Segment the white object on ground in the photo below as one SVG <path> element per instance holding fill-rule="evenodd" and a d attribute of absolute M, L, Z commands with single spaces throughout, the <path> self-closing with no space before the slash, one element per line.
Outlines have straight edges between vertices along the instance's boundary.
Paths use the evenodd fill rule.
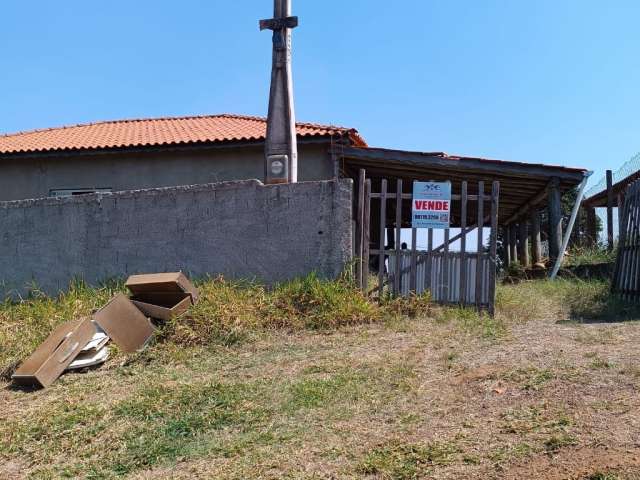
<path fill-rule="evenodd" d="M 75 370 L 98 365 L 105 363 L 109 356 L 109 350 L 106 346 L 97 351 L 81 352 L 76 358 L 69 366 L 66 370 Z"/>

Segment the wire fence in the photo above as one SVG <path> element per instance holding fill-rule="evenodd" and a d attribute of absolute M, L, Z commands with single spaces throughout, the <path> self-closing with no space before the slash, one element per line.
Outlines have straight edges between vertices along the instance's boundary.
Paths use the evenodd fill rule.
<path fill-rule="evenodd" d="M 617 171 L 613 173 L 613 182 L 614 184 L 623 180 L 639 170 L 640 170 L 640 153 L 638 153 L 624 164 Z M 596 184 L 587 191 L 584 198 L 589 198 L 598 193 L 606 189 L 606 175 Z"/>

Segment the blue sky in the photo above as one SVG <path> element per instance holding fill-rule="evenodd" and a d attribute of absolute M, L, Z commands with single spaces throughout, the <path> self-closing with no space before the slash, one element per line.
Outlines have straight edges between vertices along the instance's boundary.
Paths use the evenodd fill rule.
<path fill-rule="evenodd" d="M 640 2 L 628 0 L 605 2 L 589 0 L 484 1 L 406 0 L 294 0 L 294 13 L 300 16 L 301 26 L 294 33 L 294 71 L 298 120 L 334 123 L 358 128 L 371 145 L 586 167 L 595 171 L 594 182 L 609 168 L 617 168 L 640 149 L 640 34 L 637 27 Z M 0 31 L 0 132 L 122 118 L 231 112 L 265 115 L 270 67 L 270 34 L 258 31 L 258 19 L 272 16 L 272 0 L 180 0 L 112 0 L 106 2 L 31 0 L 5 0 Z"/>

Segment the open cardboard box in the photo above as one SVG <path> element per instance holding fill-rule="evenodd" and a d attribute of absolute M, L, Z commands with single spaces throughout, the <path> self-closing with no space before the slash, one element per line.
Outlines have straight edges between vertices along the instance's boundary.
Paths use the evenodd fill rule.
<path fill-rule="evenodd" d="M 150 321 L 129 299 L 125 294 L 118 294 L 111 299 L 109 303 L 95 313 L 93 316 L 95 323 L 99 325 L 118 347 L 126 353 L 133 353 L 143 348 L 151 338 L 154 332 L 154 328 Z"/>
<path fill-rule="evenodd" d="M 95 326 L 89 317 L 71 321 L 58 326 L 27 360 L 25 360 L 12 376 L 12 380 L 19 385 L 49 387 L 65 370 L 93 337 L 96 331 Z"/>
<path fill-rule="evenodd" d="M 198 290 L 183 273 L 177 273 L 165 273 L 137 275 L 130 276 L 125 285 L 131 293 L 131 300 L 144 314 L 152 318 L 166 321 L 185 312 L 189 307 L 198 301 Z"/>

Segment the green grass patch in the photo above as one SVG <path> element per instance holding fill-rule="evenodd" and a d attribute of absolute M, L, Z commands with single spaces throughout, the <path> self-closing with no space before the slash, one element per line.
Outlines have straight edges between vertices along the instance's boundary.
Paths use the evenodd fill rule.
<path fill-rule="evenodd" d="M 6 454 L 25 456 L 43 466 L 39 475 L 53 477 L 66 474 L 102 478 L 122 476 L 158 465 L 169 464 L 182 457 L 195 457 L 213 452 L 223 453 L 235 451 L 235 447 L 224 442 L 218 432 L 230 429 L 239 432 L 245 430 L 255 432 L 273 413 L 256 402 L 266 393 L 260 384 L 205 384 L 151 385 L 142 387 L 129 396 L 109 407 L 96 403 L 76 401 L 56 401 L 26 417 L 8 421 L 0 426 L 0 451 Z M 74 458 L 78 465 L 68 465 L 62 458 Z"/>
<path fill-rule="evenodd" d="M 395 480 L 405 480 L 419 478 L 429 474 L 432 467 L 447 465 L 453 462 L 462 451 L 455 443 L 447 442 L 436 442 L 425 444 L 414 444 L 398 442 L 393 442 L 374 449 L 367 453 L 357 467 L 357 472 L 366 475 L 374 475 L 380 478 Z"/>
<path fill-rule="evenodd" d="M 511 382 L 518 383 L 523 390 L 537 391 L 544 387 L 549 382 L 555 378 L 555 374 L 549 369 L 542 369 L 535 367 L 522 367 L 508 372 L 503 375 L 503 379 Z"/>
<path fill-rule="evenodd" d="M 565 259 L 564 265 L 569 266 L 574 266 L 591 265 L 605 263 L 611 263 L 615 262 L 617 253 L 616 250 L 610 250 L 604 246 L 597 246 L 593 247 L 585 247 L 572 249 L 569 255 Z"/>
<path fill-rule="evenodd" d="M 547 452 L 552 453 L 556 452 L 561 449 L 566 447 L 573 446 L 577 445 L 577 439 L 573 436 L 567 433 L 563 433 L 555 434 L 548 438 L 544 443 L 545 448 Z"/>

